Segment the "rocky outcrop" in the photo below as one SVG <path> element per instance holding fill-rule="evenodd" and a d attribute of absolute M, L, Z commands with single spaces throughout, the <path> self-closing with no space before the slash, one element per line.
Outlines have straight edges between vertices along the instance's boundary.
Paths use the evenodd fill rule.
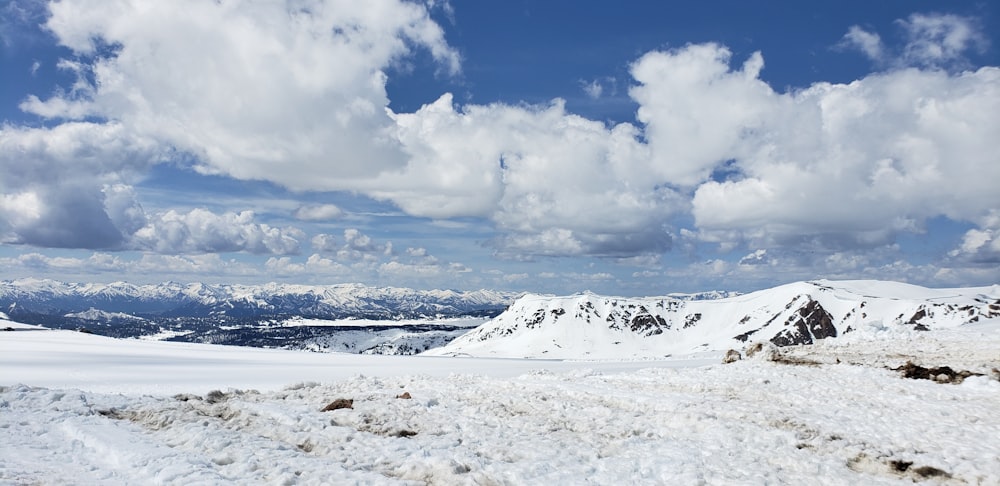
<path fill-rule="evenodd" d="M 833 337 L 837 337 L 838 333 L 830 313 L 826 311 L 818 301 L 811 299 L 803 306 L 785 322 L 786 329 L 774 336 L 771 341 L 774 345 L 781 346 L 812 344 L 815 340 Z"/>

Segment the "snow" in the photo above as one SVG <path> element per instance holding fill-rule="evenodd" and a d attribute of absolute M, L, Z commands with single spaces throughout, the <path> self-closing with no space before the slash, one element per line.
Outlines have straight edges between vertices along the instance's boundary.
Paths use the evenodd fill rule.
<path fill-rule="evenodd" d="M 788 364 L 755 358 L 722 365 L 720 353 L 705 353 L 697 360 L 575 361 L 346 355 L 128 340 L 0 322 L 0 348 L 0 484 L 741 484 L 999 484 L 1000 479 L 1000 383 L 991 370 L 1000 366 L 1000 318 L 915 334 L 877 323 L 838 339 L 779 351 L 817 364 Z M 985 374 L 954 385 L 905 378 L 889 369 L 910 360 L 926 366 L 948 366 Z M 322 412 L 323 407 L 338 398 L 353 399 L 353 408 Z"/>
<path fill-rule="evenodd" d="M 497 318 L 425 355 L 521 358 L 590 359 L 650 358 L 655 359 L 704 351 L 720 351 L 743 348 L 753 341 L 771 341 L 775 340 L 817 342 L 831 335 L 841 338 L 865 328 L 890 328 L 911 334 L 922 332 L 916 328 L 954 328 L 973 322 L 1000 317 L 1000 286 L 952 289 L 931 289 L 903 283 L 880 281 L 819 281 L 797 282 L 747 294 L 707 300 L 681 300 L 670 297 L 631 298 L 580 294 L 560 297 L 533 295 L 522 296 Z"/>

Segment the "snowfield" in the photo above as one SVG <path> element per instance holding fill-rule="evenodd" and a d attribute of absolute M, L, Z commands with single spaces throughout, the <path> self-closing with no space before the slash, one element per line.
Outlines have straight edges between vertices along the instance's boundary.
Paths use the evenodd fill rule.
<path fill-rule="evenodd" d="M 928 331 L 872 327 L 812 345 L 778 349 L 778 361 L 767 360 L 767 351 L 731 364 L 721 364 L 721 353 L 658 361 L 560 361 L 344 355 L 113 339 L 67 331 L 49 331 L 0 321 L 18 330 L 0 333 L 0 484 L 636 484 L 1000 484 L 1000 380 L 1000 318 L 952 328 Z M 910 361 L 928 367 L 948 366 L 977 374 L 957 384 L 905 378 L 892 369 Z M 321 411 L 337 399 L 353 399 L 352 408 Z"/>

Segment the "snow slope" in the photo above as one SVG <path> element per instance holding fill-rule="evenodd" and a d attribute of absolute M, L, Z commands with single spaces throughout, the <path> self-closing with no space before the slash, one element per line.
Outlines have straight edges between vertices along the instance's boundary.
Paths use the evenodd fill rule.
<path fill-rule="evenodd" d="M 891 369 L 907 361 L 986 373 L 1000 365 L 1000 318 L 972 324 L 917 333 L 889 327 L 811 345 L 780 349 L 813 365 L 750 359 L 726 365 L 696 361 L 583 362 L 343 355 L 112 339 L 68 331 L 47 331 L 0 321 L 18 330 L 0 333 L 0 484 L 686 484 L 1000 484 L 1000 383 L 995 376 L 974 376 L 957 385 L 907 379 Z M 353 399 L 353 408 L 321 411 L 337 398 Z"/>
<path fill-rule="evenodd" d="M 915 331 L 950 328 L 1000 316 L 1000 286 L 954 289 L 930 289 L 902 283 L 878 281 L 848 281 L 836 282 L 821 280 L 795 283 L 747 294 L 711 300 L 685 300 L 669 297 L 639 298 L 606 297 L 590 294 L 556 297 L 529 295 L 522 297 L 495 319 L 444 346 L 425 353 L 431 355 L 514 357 L 568 359 L 615 359 L 658 358 L 695 352 L 739 349 L 754 341 L 769 341 L 780 346 L 806 344 L 859 332 L 864 333 L 885 328 Z"/>

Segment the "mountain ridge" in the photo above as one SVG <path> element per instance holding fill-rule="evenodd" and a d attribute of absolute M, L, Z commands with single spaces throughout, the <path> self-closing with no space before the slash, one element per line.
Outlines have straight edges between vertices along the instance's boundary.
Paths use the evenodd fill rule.
<path fill-rule="evenodd" d="M 388 319 L 498 313 L 521 294 L 483 289 L 474 291 L 434 290 L 418 290 L 394 287 L 373 287 L 360 284 L 306 285 L 270 283 L 260 285 L 181 283 L 171 282 L 138 285 L 125 282 L 114 282 L 106 284 L 60 282 L 53 279 L 0 280 L 0 308 L 13 317 L 29 313 L 51 315 L 75 314 L 92 310 L 127 314 L 194 317 L 220 315 L 233 316 L 250 316 L 290 314 L 322 318 L 369 317 Z"/>
<path fill-rule="evenodd" d="M 973 322 L 1000 317 L 1000 286 L 951 289 L 931 289 L 904 283 L 868 280 L 839 281 L 815 280 L 787 284 L 768 289 L 711 300 L 684 300 L 668 296 L 637 298 L 599 296 L 589 293 L 552 297 L 530 294 L 523 296 L 493 320 L 439 348 L 424 354 L 520 358 L 585 359 L 653 358 L 743 347 L 753 341 L 768 341 L 778 346 L 809 344 L 864 329 L 887 328 L 917 331 L 958 326 Z"/>

